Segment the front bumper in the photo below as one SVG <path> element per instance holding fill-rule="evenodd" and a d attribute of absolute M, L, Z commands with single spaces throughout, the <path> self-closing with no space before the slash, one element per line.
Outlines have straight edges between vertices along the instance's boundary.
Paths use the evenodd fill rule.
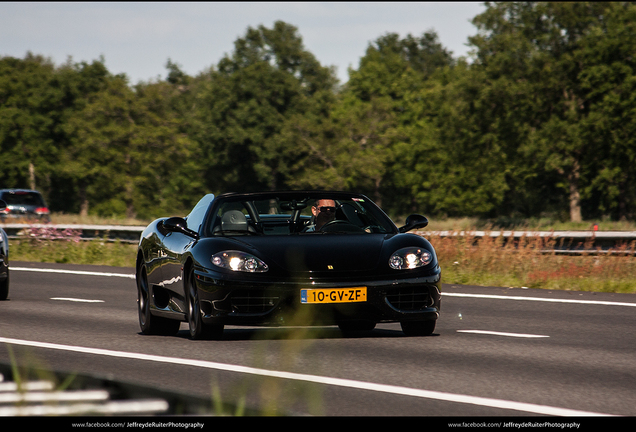
<path fill-rule="evenodd" d="M 437 270 L 424 276 L 387 280 L 369 280 L 316 282 L 258 283 L 214 278 L 208 273 L 194 271 L 195 275 L 204 322 L 211 324 L 240 325 L 331 325 L 349 321 L 395 322 L 435 320 L 439 317 L 441 301 L 441 272 Z M 301 289 L 348 288 L 366 286 L 367 298 L 365 302 L 345 303 L 309 304 L 301 303 Z"/>
<path fill-rule="evenodd" d="M 24 213 L 11 213 L 7 214 L 0 214 L 0 220 L 4 223 L 19 223 L 23 222 L 28 223 L 32 223 L 35 221 L 41 223 L 47 223 L 51 221 L 50 214 Z"/>

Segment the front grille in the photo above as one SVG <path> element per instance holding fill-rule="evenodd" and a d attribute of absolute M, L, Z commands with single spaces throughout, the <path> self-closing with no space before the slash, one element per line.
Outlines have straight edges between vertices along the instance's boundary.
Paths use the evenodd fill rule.
<path fill-rule="evenodd" d="M 255 313 L 264 313 L 269 311 L 276 307 L 281 297 L 275 293 L 270 293 L 260 289 L 252 289 L 248 290 L 234 290 L 231 297 L 232 311 L 236 313 L 254 314 Z"/>
<path fill-rule="evenodd" d="M 433 300 L 430 295 L 429 289 L 426 287 L 403 287 L 387 292 L 386 297 L 387 301 L 395 308 L 399 310 L 412 311 L 420 310 L 433 305 Z"/>

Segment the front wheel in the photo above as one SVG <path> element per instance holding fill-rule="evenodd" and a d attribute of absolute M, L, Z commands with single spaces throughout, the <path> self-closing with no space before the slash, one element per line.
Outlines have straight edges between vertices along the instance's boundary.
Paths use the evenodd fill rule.
<path fill-rule="evenodd" d="M 186 282 L 187 288 L 186 292 L 187 296 L 187 314 L 190 337 L 195 340 L 199 340 L 220 339 L 222 335 L 224 327 L 223 325 L 210 325 L 203 322 L 203 317 L 201 309 L 196 285 L 194 272 L 191 272 L 190 276 Z"/>
<path fill-rule="evenodd" d="M 401 322 L 402 331 L 408 336 L 428 336 L 432 334 L 435 328 L 436 323 L 435 319 L 431 321 L 409 321 Z"/>
<path fill-rule="evenodd" d="M 180 321 L 170 319 L 166 318 L 153 316 L 150 311 L 150 290 L 145 266 L 141 264 L 138 269 L 136 275 L 138 294 L 137 302 L 140 328 L 143 334 L 152 335 L 174 335 L 179 331 L 180 325 Z"/>

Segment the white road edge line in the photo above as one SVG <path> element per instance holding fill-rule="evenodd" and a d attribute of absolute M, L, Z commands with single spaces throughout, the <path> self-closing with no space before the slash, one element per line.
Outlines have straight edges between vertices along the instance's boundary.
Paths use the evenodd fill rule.
<path fill-rule="evenodd" d="M 75 270 L 53 269 L 27 268 L 21 267 L 10 267 L 10 271 L 29 271 L 33 272 L 54 273 L 70 274 L 83 275 L 100 276 L 115 277 L 119 277 L 135 279 L 135 275 L 133 274 L 112 273 L 102 272 L 81 271 Z"/>
<path fill-rule="evenodd" d="M 151 361 L 162 363 L 183 365 L 248 374 L 309 382 L 363 390 L 374 391 L 421 398 L 468 404 L 554 416 L 610 416 L 605 414 L 540 405 L 481 397 L 449 393 L 358 381 L 347 379 L 325 377 L 296 373 L 270 370 L 199 360 L 179 358 L 84 347 L 57 344 L 0 337 L 0 343 L 66 351 L 121 358 Z"/>
<path fill-rule="evenodd" d="M 102 303 L 105 301 L 103 300 L 97 300 L 85 299 L 71 298 L 57 297 L 53 297 L 55 298 L 51 298 L 51 300 L 67 301 L 76 302 L 95 303 Z"/>
<path fill-rule="evenodd" d="M 632 307 L 636 307 L 636 303 L 615 302 L 605 301 L 582 300 L 564 299 L 554 299 L 535 297 L 509 296 L 496 295 L 476 294 L 454 293 L 443 292 L 441 296 L 458 297 L 468 297 L 473 298 L 494 299 L 515 300 L 526 301 L 537 301 L 561 303 L 585 304 L 600 305 L 625 306 Z"/>
<path fill-rule="evenodd" d="M 522 334 L 517 333 L 497 332 L 493 331 L 473 330 L 457 330 L 457 332 L 464 333 L 480 334 L 493 335 L 513 337 L 526 338 L 548 338 L 551 336 L 544 335 Z"/>

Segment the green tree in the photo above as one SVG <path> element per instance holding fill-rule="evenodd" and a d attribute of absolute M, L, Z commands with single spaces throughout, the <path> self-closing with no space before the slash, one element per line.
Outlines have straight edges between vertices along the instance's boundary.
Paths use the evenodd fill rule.
<path fill-rule="evenodd" d="M 599 213 L 612 216 L 617 219 L 634 219 L 636 214 L 636 119 L 633 114 L 636 109 L 636 41 L 636 5 L 629 3 L 613 3 L 590 29 L 582 41 L 574 59 L 581 67 L 579 78 L 588 108 L 588 114 L 581 126 L 581 134 L 589 142 L 590 150 L 589 159 L 593 162 L 583 195 L 592 198 L 588 211 L 595 216 Z"/>
<path fill-rule="evenodd" d="M 67 123 L 67 130 L 71 143 L 64 155 L 60 170 L 62 175 L 72 179 L 76 185 L 81 203 L 81 214 L 93 213 L 107 216 L 152 217 L 167 211 L 183 212 L 185 206 L 193 201 L 191 183 L 197 183 L 195 170 L 188 170 L 192 165 L 194 145 L 185 134 L 179 134 L 179 122 L 174 112 L 169 109 L 170 85 L 166 83 L 142 84 L 133 89 L 129 88 L 126 76 L 111 76 L 102 90 L 91 94 L 85 106 L 71 117 Z"/>
<path fill-rule="evenodd" d="M 121 199 L 122 191 L 127 189 L 129 203 L 131 182 L 125 176 L 131 172 L 127 167 L 130 162 L 129 153 L 132 139 L 135 134 L 135 124 L 131 111 L 134 100 L 134 95 L 125 78 L 110 76 L 102 90 L 88 95 L 85 105 L 72 116 L 67 123 L 66 128 L 71 144 L 63 155 L 60 173 L 66 177 L 71 179 L 76 186 L 79 200 L 81 204 L 80 213 L 84 215 L 90 213 L 105 214 L 109 216 L 126 213 L 126 200 Z"/>
<path fill-rule="evenodd" d="M 295 114 L 304 113 L 310 105 L 310 99 L 317 94 L 329 94 L 337 82 L 332 69 L 321 66 L 312 54 L 305 50 L 296 28 L 279 20 L 271 30 L 261 25 L 257 28 L 248 28 L 246 35 L 235 42 L 235 50 L 220 61 L 217 70 L 210 71 L 209 80 L 204 83 L 198 99 L 199 106 L 194 136 L 200 146 L 206 170 L 207 185 L 212 191 L 237 190 L 276 189 L 284 186 L 285 174 L 290 163 L 289 157 L 293 152 L 293 143 L 280 140 L 279 135 L 286 121 Z"/>
<path fill-rule="evenodd" d="M 57 148 L 54 137 L 61 120 L 61 106 L 63 102 L 63 95 L 56 76 L 55 67 L 51 61 L 28 52 L 24 59 L 8 57 L 0 58 L 0 155 L 0 182 L 6 187 L 48 188 L 51 175 L 54 171 L 55 161 L 57 157 Z"/>
<path fill-rule="evenodd" d="M 369 45 L 358 70 L 350 70 L 350 79 L 345 88 L 338 117 L 351 125 L 352 113 L 366 113 L 358 116 L 358 124 L 355 129 L 368 132 L 368 137 L 361 133 L 359 142 L 362 156 L 359 170 L 351 177 L 358 180 L 353 186 L 369 191 L 369 187 L 364 183 L 364 179 L 373 183 L 372 196 L 386 207 L 398 212 L 417 211 L 442 211 L 432 204 L 424 189 L 434 186 L 431 180 L 432 172 L 442 167 L 426 164 L 435 159 L 433 152 L 439 151 L 439 135 L 436 123 L 437 107 L 433 106 L 431 96 L 426 94 L 439 71 L 453 68 L 455 61 L 450 53 L 438 41 L 435 31 L 428 31 L 419 38 L 408 35 L 402 39 L 395 33 L 385 34 Z"/>
<path fill-rule="evenodd" d="M 611 172 L 600 168 L 598 155 L 602 152 L 591 122 L 597 115 L 592 95 L 597 89 L 590 88 L 589 79 L 607 66 L 608 57 L 589 55 L 613 32 L 617 35 L 613 26 L 617 24 L 622 27 L 621 42 L 633 46 L 627 26 L 626 14 L 631 17 L 632 5 L 616 3 L 593 3 L 507 2 L 503 3 L 487 3 L 487 10 L 473 20 L 481 32 L 469 40 L 478 49 L 474 67 L 482 69 L 485 74 L 484 89 L 497 98 L 491 98 L 490 103 L 512 126 L 507 132 L 497 126 L 512 168 L 511 195 L 525 190 L 549 190 L 548 180 L 563 190 L 570 219 L 574 221 L 582 221 L 582 200 L 591 199 L 593 191 L 604 182 L 597 176 L 607 179 Z M 611 60 L 631 69 L 631 54 L 614 49 L 613 55 L 620 55 Z M 537 169 L 534 175 L 528 172 L 528 165 Z"/>
<path fill-rule="evenodd" d="M 50 207 L 55 211 L 74 213 L 82 212 L 82 204 L 86 204 L 84 191 L 78 190 L 77 173 L 71 172 L 66 165 L 67 156 L 74 144 L 69 133 L 69 120 L 76 116 L 77 112 L 83 110 L 96 93 L 104 89 L 111 75 L 104 64 L 104 59 L 95 60 L 90 63 L 84 62 L 74 63 L 70 57 L 66 63 L 56 69 L 56 85 L 60 90 L 62 94 L 59 125 L 55 131 L 53 139 L 56 150 L 56 159 L 50 164 L 54 172 L 51 176 L 51 186 L 48 194 Z"/>
<path fill-rule="evenodd" d="M 368 101 L 374 98 L 386 96 L 391 98 L 395 103 L 395 110 L 403 110 L 402 101 L 408 95 L 422 88 L 423 83 L 438 69 L 453 65 L 455 61 L 451 52 L 445 49 L 438 40 L 437 34 L 432 30 L 424 33 L 419 39 L 409 34 L 402 40 L 397 33 L 387 33 L 369 45 L 364 56 L 360 59 L 360 65 L 357 70 L 349 69 L 350 78 L 346 86 L 347 90 L 363 101 Z"/>
<path fill-rule="evenodd" d="M 453 216 L 491 216 L 496 212 L 508 187 L 506 181 L 506 158 L 499 135 L 493 132 L 492 123 L 496 115 L 483 97 L 482 77 L 479 70 L 474 70 L 463 60 L 455 66 L 442 69 L 431 79 L 421 93 L 417 104 L 421 112 L 416 116 L 422 124 L 412 128 L 415 142 L 410 158 L 412 175 L 405 179 L 410 180 L 411 192 L 418 204 L 434 214 Z"/>
<path fill-rule="evenodd" d="M 388 99 L 376 99 L 364 103 L 347 93 L 341 100 L 327 103 L 320 102 L 316 104 L 320 109 L 291 117 L 283 129 L 279 138 L 286 143 L 279 146 L 290 149 L 287 159 L 294 162 L 288 166 L 286 183 L 295 188 L 353 190 L 369 194 L 378 203 L 382 204 L 382 196 L 380 190 L 381 183 L 386 174 L 388 149 L 396 130 L 396 116 Z"/>
<path fill-rule="evenodd" d="M 183 111 L 176 106 L 175 99 L 181 98 L 188 90 L 184 83 L 192 84 L 190 77 L 182 77 L 181 83 L 172 84 L 164 82 L 135 86 L 136 102 L 135 119 L 138 131 L 134 141 L 136 152 L 131 170 L 131 179 L 135 188 L 133 201 L 135 214 L 144 218 L 156 217 L 168 214 L 178 214 L 185 215 L 207 191 L 202 176 L 204 168 L 200 161 L 199 148 L 187 133 L 188 123 Z"/>

